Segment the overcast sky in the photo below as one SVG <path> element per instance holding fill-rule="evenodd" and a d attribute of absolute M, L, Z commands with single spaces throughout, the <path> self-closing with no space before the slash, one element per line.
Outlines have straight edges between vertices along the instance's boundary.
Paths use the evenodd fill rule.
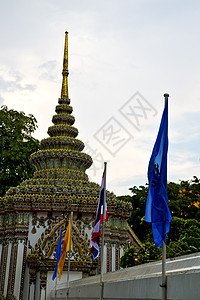
<path fill-rule="evenodd" d="M 85 151 L 92 156 L 94 164 L 87 172 L 91 180 L 100 184 L 102 175 L 103 161 L 108 161 L 107 189 L 118 195 L 131 194 L 129 188 L 147 183 L 147 172 L 148 164 L 159 126 L 164 104 L 163 94 L 167 92 L 170 96 L 169 105 L 169 136 L 168 181 L 190 180 L 194 175 L 199 176 L 200 158 L 200 35 L 200 1 L 152 0 L 72 0 L 29 0 L 1 1 L 0 24 L 0 104 L 35 116 L 38 122 L 38 128 L 34 135 L 38 140 L 47 137 L 47 128 L 52 125 L 52 119 L 61 89 L 63 55 L 65 31 L 69 31 L 69 93 L 76 120 L 74 126 L 79 129 L 79 137 L 86 145 Z"/>

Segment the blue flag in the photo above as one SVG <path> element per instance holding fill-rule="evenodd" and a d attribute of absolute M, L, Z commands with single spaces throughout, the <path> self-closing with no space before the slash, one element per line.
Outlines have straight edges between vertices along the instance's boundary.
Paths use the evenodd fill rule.
<path fill-rule="evenodd" d="M 56 258 L 56 265 L 54 273 L 52 277 L 52 281 L 53 280 L 55 279 L 57 275 L 58 263 L 60 259 L 62 250 L 62 230 L 61 228 L 60 235 L 60 236 L 56 252 L 55 256 Z"/>
<path fill-rule="evenodd" d="M 171 214 L 168 207 L 167 184 L 167 162 L 168 140 L 168 99 L 167 99 L 163 113 L 159 130 L 149 163 L 148 172 L 149 190 L 146 204 L 145 219 L 143 219 L 147 222 L 152 223 L 152 228 L 155 245 L 155 247 L 162 247 L 162 241 L 166 241 L 166 236 L 170 230 L 170 223 L 172 220 Z"/>

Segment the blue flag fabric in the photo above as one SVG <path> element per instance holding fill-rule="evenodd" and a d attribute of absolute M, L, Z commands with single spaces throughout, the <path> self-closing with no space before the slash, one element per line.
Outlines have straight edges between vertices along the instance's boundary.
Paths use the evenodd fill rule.
<path fill-rule="evenodd" d="M 167 184 L 167 163 L 168 141 L 168 99 L 167 99 L 163 113 L 159 130 L 149 163 L 148 172 L 149 190 L 146 204 L 145 219 L 143 219 L 147 222 L 152 223 L 152 228 L 155 245 L 155 247 L 162 247 L 162 241 L 166 241 L 166 236 L 170 230 L 170 223 L 172 219 L 170 211 L 168 207 Z"/>
<path fill-rule="evenodd" d="M 58 263 L 60 259 L 62 250 L 62 230 L 61 228 L 60 235 L 60 236 L 56 252 L 55 256 L 56 258 L 56 265 L 53 276 L 52 275 L 52 280 L 54 280 L 56 278 L 57 274 L 58 267 Z"/>

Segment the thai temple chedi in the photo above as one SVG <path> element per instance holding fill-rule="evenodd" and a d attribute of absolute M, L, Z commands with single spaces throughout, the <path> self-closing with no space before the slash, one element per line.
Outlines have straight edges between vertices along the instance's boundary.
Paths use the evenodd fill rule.
<path fill-rule="evenodd" d="M 92 164 L 92 158 L 87 154 L 83 152 L 84 144 L 81 140 L 77 139 L 78 129 L 73 126 L 75 119 L 72 113 L 68 91 L 68 35 L 66 31 L 65 40 L 61 96 L 58 101 L 52 121 L 53 125 L 48 128 L 48 138 L 41 140 L 41 150 L 32 154 L 30 160 L 36 169 L 33 178 L 24 181 L 18 186 L 9 189 L 4 197 L 0 198 L 0 299 L 32 300 L 37 299 L 53 299 L 51 295 L 56 283 L 51 279 L 56 265 L 55 255 L 61 228 L 64 236 L 66 228 L 66 219 L 72 210 L 74 214 L 72 233 L 72 252 L 70 270 L 70 281 L 99 273 L 99 259 L 93 261 L 89 250 L 90 246 L 90 240 L 99 197 L 100 185 L 89 181 L 86 171 Z M 108 221 L 105 225 L 104 272 L 119 270 L 119 260 L 125 249 L 131 245 L 140 248 L 140 242 L 127 223 L 131 210 L 131 206 L 118 200 L 114 194 L 106 190 L 108 217 Z M 66 257 L 63 275 L 57 285 L 66 283 L 66 277 L 68 262 Z"/>

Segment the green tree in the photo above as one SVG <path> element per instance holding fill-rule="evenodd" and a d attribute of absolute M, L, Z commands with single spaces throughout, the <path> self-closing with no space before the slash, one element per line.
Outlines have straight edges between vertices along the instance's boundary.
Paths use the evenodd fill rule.
<path fill-rule="evenodd" d="M 199 251 L 200 247 L 200 180 L 195 175 L 191 181 L 181 181 L 177 184 L 172 182 L 168 183 L 168 203 L 172 216 L 172 221 L 170 225 L 170 231 L 167 237 L 167 257 L 174 257 Z M 138 252 L 138 262 L 143 263 L 161 259 L 161 248 L 156 248 L 153 239 L 151 224 L 144 222 L 145 210 L 148 191 L 148 185 L 144 186 L 129 188 L 132 192 L 133 196 L 120 196 L 121 199 L 132 203 L 133 209 L 129 222 L 134 231 L 143 243 L 143 247 Z"/>
<path fill-rule="evenodd" d="M 9 110 L 7 106 L 1 106 L 0 113 L 0 125 L 4 123 L 4 129 L 3 144 L 11 146 L 11 149 L 3 149 L 2 156 L 2 170 L 0 176 L 0 196 L 3 196 L 7 190 L 11 187 L 17 186 L 20 182 L 26 179 L 30 178 L 35 170 L 33 166 L 30 164 L 29 159 L 31 154 L 39 149 L 39 141 L 31 135 L 37 127 L 37 122 L 34 116 L 30 115 L 26 116 L 24 112 L 19 112 L 15 110 Z"/>
<path fill-rule="evenodd" d="M 192 253 L 199 252 L 200 246 L 200 222 L 195 219 L 190 219 L 184 220 L 186 219 L 174 217 L 172 221 L 169 235 L 168 239 L 167 252 L 167 257 L 174 257 L 178 256 Z"/>
<path fill-rule="evenodd" d="M 133 247 L 131 247 L 127 249 L 123 254 L 120 260 L 120 267 L 125 268 L 135 266 L 135 248 Z"/>
<path fill-rule="evenodd" d="M 148 185 L 144 186 L 138 186 L 140 187 L 135 186 L 131 188 L 130 189 L 133 195 L 128 197 L 129 196 L 125 196 L 117 197 L 120 199 L 126 201 L 133 203 L 132 204 L 133 209 L 129 221 L 130 226 L 132 227 L 135 233 L 142 242 L 144 242 L 146 238 L 146 236 L 151 230 L 151 226 L 145 222 L 144 221 L 145 209 L 147 196 L 148 194 Z"/>
<path fill-rule="evenodd" d="M 170 183 L 168 185 L 168 196 L 169 200 L 168 204 L 173 217 L 174 216 L 185 219 L 191 219 L 196 218 L 194 219 L 200 220 L 200 179 L 198 179 L 195 175 L 192 180 L 188 181 L 180 181 L 180 184 Z"/>
<path fill-rule="evenodd" d="M 148 263 L 153 261 L 160 260 L 162 257 L 162 249 L 160 248 L 155 248 L 155 245 L 152 238 L 149 238 L 149 240 L 147 240 L 139 250 L 138 253 L 138 262 L 142 264 L 144 263 Z"/>
<path fill-rule="evenodd" d="M 170 227 L 170 232 L 167 237 L 167 245 L 166 249 L 167 253 L 167 258 L 170 258 L 197 252 L 199 252 L 200 246 L 200 222 L 194 219 L 190 219 L 186 220 L 182 218 L 173 217 Z M 146 241 L 143 245 L 138 252 L 138 263 L 146 263 L 154 261 L 161 259 L 162 255 L 162 248 L 156 248 L 154 243 L 152 234 L 148 234 L 146 237 Z"/>

